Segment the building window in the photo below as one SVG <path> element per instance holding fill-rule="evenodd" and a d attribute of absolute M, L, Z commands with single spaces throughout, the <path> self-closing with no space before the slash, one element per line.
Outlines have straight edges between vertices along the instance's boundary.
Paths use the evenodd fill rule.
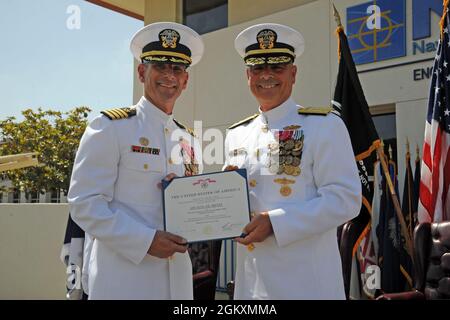
<path fill-rule="evenodd" d="M 38 191 L 33 191 L 28 194 L 28 199 L 30 203 L 39 203 L 40 201 L 40 195 Z"/>
<path fill-rule="evenodd" d="M 15 188 L 10 194 L 10 203 L 20 203 L 21 194 L 19 189 Z"/>
<path fill-rule="evenodd" d="M 183 24 L 192 28 L 200 34 L 206 33 L 223 28 L 228 27 L 228 0 L 183 0 Z"/>
<path fill-rule="evenodd" d="M 0 192 L 0 203 L 3 203 L 3 193 Z"/>
<path fill-rule="evenodd" d="M 52 189 L 51 194 L 50 202 L 53 203 L 60 203 L 60 190 L 58 189 Z"/>
<path fill-rule="evenodd" d="M 383 140 L 385 154 L 389 156 L 389 146 L 392 150 L 392 160 L 397 164 L 397 148 L 396 125 L 396 113 L 391 113 L 389 114 L 385 114 L 377 115 L 372 117 L 373 121 L 380 138 Z"/>

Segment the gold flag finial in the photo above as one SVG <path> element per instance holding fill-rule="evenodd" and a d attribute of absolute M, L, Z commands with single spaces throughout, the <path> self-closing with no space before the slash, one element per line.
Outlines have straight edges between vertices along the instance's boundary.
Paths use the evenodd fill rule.
<path fill-rule="evenodd" d="M 335 20 L 338 27 L 342 27 L 341 19 L 340 15 L 335 6 L 333 2 L 333 8 Z"/>
<path fill-rule="evenodd" d="M 389 159 L 392 160 L 393 158 L 392 153 L 393 149 L 392 151 L 392 147 L 390 144 L 388 149 L 389 155 Z"/>

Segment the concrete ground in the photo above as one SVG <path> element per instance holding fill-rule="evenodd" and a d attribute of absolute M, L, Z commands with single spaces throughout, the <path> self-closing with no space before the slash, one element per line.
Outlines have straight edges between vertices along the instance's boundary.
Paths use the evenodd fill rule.
<path fill-rule="evenodd" d="M 224 292 L 216 291 L 215 300 L 229 300 L 228 295 Z"/>

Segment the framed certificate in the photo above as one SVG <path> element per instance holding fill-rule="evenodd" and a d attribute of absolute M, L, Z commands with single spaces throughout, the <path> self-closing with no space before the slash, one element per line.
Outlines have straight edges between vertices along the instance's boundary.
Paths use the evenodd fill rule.
<path fill-rule="evenodd" d="M 201 241 L 235 238 L 241 235 L 244 227 L 250 220 L 250 213 L 246 169 L 237 169 L 237 170 L 174 178 L 171 182 L 162 181 L 163 192 L 164 230 L 186 238 L 189 243 Z"/>

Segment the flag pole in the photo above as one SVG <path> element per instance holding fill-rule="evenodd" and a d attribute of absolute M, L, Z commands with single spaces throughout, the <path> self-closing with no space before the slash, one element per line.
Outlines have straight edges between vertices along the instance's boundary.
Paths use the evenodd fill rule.
<path fill-rule="evenodd" d="M 406 139 L 406 156 L 405 156 L 407 172 L 408 177 L 405 176 L 408 180 L 407 184 L 408 190 L 407 189 L 408 195 L 408 213 L 410 223 L 409 226 L 409 234 L 412 239 L 413 237 L 413 222 L 412 201 L 412 187 L 410 178 L 413 180 L 411 165 L 410 160 L 411 160 L 410 145 L 408 137 Z M 409 176 L 409 172 L 411 172 L 411 176 Z M 405 190 L 402 191 L 405 192 Z"/>
<path fill-rule="evenodd" d="M 398 220 L 400 220 L 401 230 L 405 239 L 406 244 L 407 248 L 406 249 L 411 258 L 413 255 L 413 248 L 411 239 L 409 235 L 408 229 L 402 213 L 401 207 L 393 184 L 386 161 L 383 148 L 381 145 L 376 149 L 379 156 L 380 162 L 382 166 L 383 172 L 384 172 L 394 206 Z M 333 3 L 333 7 L 335 20 L 338 26 L 337 28 L 337 32 L 344 32 L 339 13 Z M 340 47 L 340 39 L 338 43 L 340 49 Z M 340 50 L 339 51 L 339 57 L 340 55 Z"/>
<path fill-rule="evenodd" d="M 420 151 L 419 146 L 420 145 L 416 144 L 416 160 L 414 161 L 419 162 L 420 160 Z"/>
<path fill-rule="evenodd" d="M 384 155 L 384 151 L 381 146 L 376 150 L 380 158 L 380 162 L 382 166 L 383 172 L 384 172 L 389 189 L 392 201 L 393 201 L 394 207 L 395 210 L 400 223 L 402 232 L 405 238 L 408 254 L 413 258 L 413 248 L 411 240 L 406 223 L 403 216 L 398 198 L 395 191 L 387 164 Z"/>

